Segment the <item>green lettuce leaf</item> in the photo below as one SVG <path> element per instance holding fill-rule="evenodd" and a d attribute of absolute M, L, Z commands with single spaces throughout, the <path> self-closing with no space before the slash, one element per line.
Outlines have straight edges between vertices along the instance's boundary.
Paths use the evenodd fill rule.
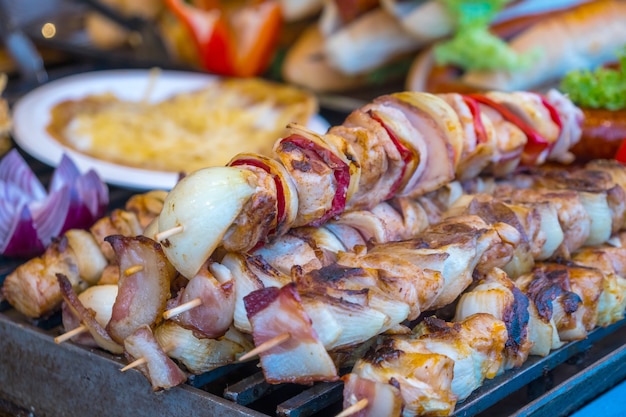
<path fill-rule="evenodd" d="M 626 46 L 618 55 L 620 66 L 616 69 L 601 67 L 594 70 L 580 70 L 572 71 L 563 78 L 560 85 L 560 89 L 569 96 L 572 101 L 581 106 L 591 108 L 601 108 L 611 110 L 617 110 L 626 108 Z"/>
<path fill-rule="evenodd" d="M 455 28 L 454 36 L 447 41 L 438 44 L 434 50 L 436 62 L 441 65 L 451 64 L 466 70 L 497 70 L 502 69 L 511 70 L 527 68 L 534 60 L 539 58 L 539 51 L 534 51 L 521 55 L 511 49 L 507 43 L 489 31 L 489 25 L 509 0 L 441 0 L 445 5 L 454 22 Z"/>

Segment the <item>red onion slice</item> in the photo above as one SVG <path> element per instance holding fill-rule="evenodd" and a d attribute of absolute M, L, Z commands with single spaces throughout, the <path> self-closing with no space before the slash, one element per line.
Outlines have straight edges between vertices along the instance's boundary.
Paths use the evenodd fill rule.
<path fill-rule="evenodd" d="M 0 162 L 0 181 L 14 184 L 33 200 L 37 200 L 45 198 L 46 192 L 43 186 L 26 162 L 16 149 L 12 149 Z"/>
<path fill-rule="evenodd" d="M 66 185 L 71 185 L 75 183 L 80 176 L 79 170 L 70 158 L 65 153 L 62 157 L 60 162 L 54 171 L 48 188 L 50 193 L 56 192 Z"/>
<path fill-rule="evenodd" d="M 0 163 L 0 254 L 8 256 L 31 257 L 41 254 L 52 239 L 73 228 L 87 228 L 105 214 L 108 204 L 108 188 L 93 170 L 82 175 L 71 159 L 65 155 L 54 172 L 47 192 L 32 170 L 17 150 L 12 150 Z"/>
<path fill-rule="evenodd" d="M 42 203 L 37 205 L 31 204 L 30 207 L 32 211 L 33 224 L 38 236 L 42 243 L 46 246 L 51 242 L 52 238 L 60 235 L 65 231 L 64 227 L 69 216 L 71 189 L 67 186 L 55 192 L 50 194 Z"/>
<path fill-rule="evenodd" d="M 45 247 L 39 238 L 28 206 L 24 205 L 17 214 L 17 216 L 12 218 L 10 223 L 11 227 L 7 236 L 3 236 L 2 242 L 0 242 L 0 247 L 2 254 L 7 256 L 26 257 L 33 256 L 44 251 Z"/>

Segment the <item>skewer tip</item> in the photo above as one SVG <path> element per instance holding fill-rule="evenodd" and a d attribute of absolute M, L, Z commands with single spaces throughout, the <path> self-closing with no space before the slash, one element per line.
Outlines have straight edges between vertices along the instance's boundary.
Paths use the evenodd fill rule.
<path fill-rule="evenodd" d="M 362 398 L 362 399 L 345 409 L 340 413 L 335 416 L 336 417 L 347 417 L 357 413 L 361 411 L 367 407 L 369 402 L 367 398 Z"/>
<path fill-rule="evenodd" d="M 287 333 L 280 334 L 262 343 L 239 358 L 238 361 L 244 361 L 249 359 L 255 356 L 265 352 L 285 342 L 291 338 L 291 334 L 287 332 Z"/>
<path fill-rule="evenodd" d="M 120 369 L 120 372 L 126 372 L 126 371 L 147 363 L 147 360 L 143 357 L 141 357 L 137 359 L 127 364 L 127 365 Z M 171 344 L 162 348 L 164 353 L 168 354 L 170 352 L 176 348 L 176 345 L 172 344 Z"/>
<path fill-rule="evenodd" d="M 71 338 L 88 330 L 87 327 L 83 325 L 79 325 L 79 326 L 73 329 L 54 338 L 54 342 L 57 344 L 60 344 L 66 341 L 71 339 Z"/>
<path fill-rule="evenodd" d="M 147 361 L 145 358 L 141 357 L 131 362 L 122 368 L 121 367 L 120 372 L 125 372 L 128 370 L 132 369 L 141 365 L 145 364 Z"/>
<path fill-rule="evenodd" d="M 162 317 L 167 320 L 175 316 L 183 313 L 201 305 L 203 301 L 199 298 L 194 298 L 194 299 L 179 305 L 171 309 L 164 312 Z"/>
<path fill-rule="evenodd" d="M 170 237 L 180 233 L 184 231 L 184 225 L 180 225 L 163 231 L 156 234 L 154 239 L 158 242 L 165 240 Z"/>
<path fill-rule="evenodd" d="M 144 267 L 143 265 L 139 264 L 135 265 L 134 265 L 124 270 L 123 272 L 125 276 L 129 276 L 135 274 L 135 273 L 143 271 Z"/>

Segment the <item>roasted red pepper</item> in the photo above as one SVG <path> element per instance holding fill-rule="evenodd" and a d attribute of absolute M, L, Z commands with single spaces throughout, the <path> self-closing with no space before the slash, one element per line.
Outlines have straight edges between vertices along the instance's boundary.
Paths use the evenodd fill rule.
<path fill-rule="evenodd" d="M 479 94 L 470 94 L 467 96 L 480 103 L 489 106 L 501 114 L 504 119 L 518 127 L 527 136 L 527 141 L 522 158 L 523 165 L 534 165 L 544 153 L 550 150 L 553 145 L 549 142 L 529 125 L 505 106 L 493 100 L 486 96 Z"/>
<path fill-rule="evenodd" d="M 199 63 L 206 71 L 222 75 L 243 77 L 259 75 L 266 70 L 275 51 L 283 21 L 280 5 L 277 0 L 252 1 L 239 5 L 226 7 L 217 0 L 195 0 L 194 4 L 187 3 L 183 0 L 165 0 L 169 9 L 188 29 L 197 48 Z"/>

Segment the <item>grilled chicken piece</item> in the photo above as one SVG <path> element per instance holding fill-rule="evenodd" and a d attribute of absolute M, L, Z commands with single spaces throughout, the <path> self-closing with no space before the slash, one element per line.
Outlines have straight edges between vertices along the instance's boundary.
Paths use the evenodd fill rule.
<path fill-rule="evenodd" d="M 411 309 L 410 319 L 415 318 L 423 311 L 436 309 L 450 303 L 466 288 L 471 284 L 473 271 L 479 263 L 501 266 L 508 261 L 518 238 L 514 230 L 507 225 L 499 224 L 493 227 L 488 225 L 475 215 L 455 218 L 450 218 L 443 222 L 429 227 L 417 238 L 407 241 L 374 246 L 366 253 L 350 253 L 340 254 L 338 260 L 339 265 L 354 267 L 362 266 L 375 271 L 379 279 L 381 288 L 385 288 L 394 297 L 410 305 Z M 499 228 L 507 231 L 500 234 Z"/>
<path fill-rule="evenodd" d="M 553 168 L 534 168 L 514 176 L 510 180 L 512 186 L 516 188 L 528 188 L 558 190 L 571 190 L 577 192 L 591 220 L 590 233 L 583 245 L 588 246 L 598 245 L 607 241 L 611 235 L 621 229 L 623 225 L 626 206 L 626 194 L 625 189 L 613 180 L 614 175 L 602 170 L 586 169 L 579 169 L 569 170 Z"/>
<path fill-rule="evenodd" d="M 598 247 L 593 247 L 583 248 L 575 254 L 572 259 L 576 264 L 595 269 L 603 274 L 602 292 L 598 302 L 598 313 L 597 325 L 602 326 L 607 326 L 616 322 L 624 318 L 626 307 L 626 280 L 623 275 L 626 274 L 626 247 L 615 247 L 608 245 L 603 245 Z"/>
<path fill-rule="evenodd" d="M 495 197 L 504 199 L 505 201 L 513 203 L 548 203 L 555 207 L 558 218 L 563 234 L 563 239 L 561 244 L 552 256 L 568 259 L 571 257 L 571 253 L 583 246 L 585 242 L 589 237 L 591 225 L 591 217 L 587 212 L 580 196 L 576 191 L 565 190 L 525 189 L 511 189 L 508 187 L 495 190 Z"/>
<path fill-rule="evenodd" d="M 290 283 L 292 278 L 274 268 L 261 257 L 234 253 L 227 253 L 220 263 L 227 268 L 231 273 L 235 280 L 235 299 L 234 326 L 241 331 L 251 333 L 251 326 L 245 308 L 244 301 L 244 297 L 254 291 L 269 287 L 281 287 Z"/>
<path fill-rule="evenodd" d="M 144 229 L 158 216 L 162 209 L 165 198 L 167 195 L 167 191 L 161 190 L 154 190 L 144 193 L 136 194 L 130 197 L 125 206 L 126 211 L 133 212 L 136 216 L 139 222 L 139 225 Z"/>
<path fill-rule="evenodd" d="M 503 270 L 495 268 L 468 291 L 462 294 L 456 306 L 454 321 L 461 321 L 477 313 L 488 313 L 505 323 L 508 335 L 505 345 L 503 368 L 505 370 L 520 366 L 526 361 L 533 343 L 529 337 L 528 328 L 530 317 L 528 297 L 521 292 Z"/>
<path fill-rule="evenodd" d="M 415 328 L 413 335 L 386 337 L 355 364 L 351 374 L 343 379 L 360 383 L 347 383 L 344 388 L 344 407 L 366 397 L 372 409 L 378 406 L 374 401 L 378 397 L 392 398 L 393 402 L 380 416 L 396 416 L 395 391 L 382 386 L 388 384 L 396 388 L 402 399 L 402 416 L 433 416 L 448 415 L 452 413 L 457 401 L 465 398 L 482 383 L 485 378 L 494 378 L 502 364 L 502 353 L 508 336 L 504 323 L 488 314 L 476 314 L 459 323 L 448 323 L 433 317 L 427 318 Z M 365 390 L 358 387 L 367 380 L 376 382 Z"/>
<path fill-rule="evenodd" d="M 307 240 L 295 233 L 290 233 L 282 236 L 272 243 L 253 251 L 254 256 L 258 256 L 274 268 L 286 275 L 290 275 L 292 266 L 297 265 L 306 271 L 320 269 L 324 264 L 323 259 L 324 257 L 320 250 L 317 250 L 315 241 Z"/>
<path fill-rule="evenodd" d="M 448 323 L 439 319 L 427 319 L 422 322 L 413 330 L 416 339 L 423 343 L 427 349 L 447 356 L 454 360 L 454 375 L 451 388 L 458 400 L 463 400 L 473 391 L 480 386 L 485 379 L 490 379 L 496 376 L 502 367 L 503 355 L 505 344 L 508 339 L 505 323 L 488 314 L 479 313 L 468 317 L 459 323 Z M 411 343 L 408 339 L 404 341 Z"/>
<path fill-rule="evenodd" d="M 60 294 L 53 286 L 45 285 L 57 273 L 62 273 L 69 277 L 77 289 L 83 289 L 88 285 L 94 284 L 99 278 L 107 263 L 99 248 L 98 244 L 89 232 L 78 229 L 71 229 L 50 246 L 42 256 L 20 266 L 6 278 L 4 288 L 4 297 L 18 309 L 28 316 L 35 317 L 48 314 L 54 310 L 59 300 Z M 21 310 L 30 310 L 28 313 Z"/>
<path fill-rule="evenodd" d="M 589 331 L 596 326 L 598 315 L 598 303 L 603 287 L 603 277 L 602 273 L 593 268 L 589 268 L 572 264 L 540 263 L 533 269 L 532 273 L 519 277 L 515 282 L 535 305 L 540 315 L 546 322 L 553 320 L 559 334 L 560 341 L 567 341 L 584 339 Z"/>
<path fill-rule="evenodd" d="M 380 288 L 379 276 L 369 268 L 363 267 L 352 268 L 334 264 L 305 274 L 295 273 L 293 278 L 302 297 L 305 309 L 312 319 L 314 327 L 329 350 L 335 348 L 362 342 L 379 333 L 396 327 L 406 319 L 409 314 L 410 308 L 408 304 L 394 297 Z M 361 315 L 366 315 L 370 317 L 371 322 L 356 326 L 351 325 L 356 321 L 363 321 L 361 317 L 345 317 L 340 310 L 361 310 Z"/>
<path fill-rule="evenodd" d="M 502 222 L 508 224 L 516 229 L 522 238 L 521 244 L 515 248 L 515 253 L 510 264 L 504 267 L 505 271 L 511 275 L 515 276 L 529 271 L 533 264 L 535 259 L 546 259 L 552 256 L 563 240 L 563 232 L 558 222 L 556 207 L 548 202 L 543 202 L 535 204 L 513 204 L 502 201 L 485 194 L 467 195 L 459 198 L 446 215 L 455 216 L 461 214 L 467 214 L 476 215 L 488 223 Z"/>
<path fill-rule="evenodd" d="M 357 390 L 360 384 L 345 384 L 344 389 L 344 407 L 364 398 L 369 402 L 365 413 L 374 417 L 373 410 L 380 406 L 375 402 L 378 397 L 393 399 L 385 411 L 390 414 L 376 414 L 380 417 L 397 416 L 401 414 L 393 414 L 398 408 L 396 392 L 401 395 L 401 407 L 403 415 L 438 416 L 451 414 L 454 409 L 457 399 L 451 388 L 454 372 L 454 360 L 444 354 L 431 351 L 418 339 L 403 343 L 401 339 L 389 338 L 384 340 L 357 362 L 349 375 L 343 378 L 360 378 L 362 385 L 366 381 L 373 381 L 368 390 Z M 385 384 L 391 385 L 394 389 L 386 388 Z"/>
<path fill-rule="evenodd" d="M 119 209 L 114 209 L 110 215 L 99 220 L 89 229 L 100 244 L 102 252 L 110 263 L 116 263 L 115 253 L 109 243 L 105 241 L 105 237 L 113 235 L 136 236 L 143 234 L 143 229 L 136 214 L 132 212 Z"/>
<path fill-rule="evenodd" d="M 482 113 L 477 103 L 469 97 L 454 93 L 440 95 L 440 97 L 448 103 L 458 115 L 464 134 L 463 151 L 460 162 L 456 169 L 456 178 L 461 181 L 479 176 L 481 172 L 485 171 L 492 163 L 497 152 L 497 138 L 495 129 L 490 119 Z"/>
<path fill-rule="evenodd" d="M 401 176 L 404 164 L 400 153 L 390 137 L 388 132 L 382 125 L 361 109 L 357 109 L 350 114 L 341 126 L 332 127 L 328 132 L 343 138 L 350 143 L 356 154 L 361 168 L 361 175 L 357 191 L 347 203 L 346 210 L 365 210 L 373 208 L 388 192 Z"/>
<path fill-rule="evenodd" d="M 298 198 L 298 213 L 292 226 L 319 226 L 344 210 L 351 178 L 350 167 L 344 160 L 347 156 L 339 150 L 326 138 L 301 128 L 296 129 L 292 128 L 291 134 L 277 142 L 275 146 L 275 151 L 281 163 L 286 167 L 296 186 Z"/>
<path fill-rule="evenodd" d="M 253 166 L 246 168 L 256 174 L 256 191 L 251 198 L 249 198 L 241 209 L 246 215 L 241 215 L 236 218 L 226 232 L 222 240 L 223 248 L 229 251 L 245 251 L 254 247 L 257 242 L 261 242 L 265 240 L 277 226 L 276 221 L 278 217 L 277 189 L 276 184 L 273 178 L 267 171 Z"/>
<path fill-rule="evenodd" d="M 56 274 L 62 274 L 67 277 L 73 287 L 79 292 L 88 287 L 88 282 L 80 276 L 79 262 L 68 238 L 64 236 L 50 244 L 42 256 L 33 259 L 19 266 L 6 277 L 2 289 L 3 298 L 21 313 L 30 318 L 39 318 L 51 314 L 60 307 L 63 299 L 57 280 Z M 93 241 L 86 240 L 85 251 Z"/>
<path fill-rule="evenodd" d="M 376 286 L 391 297 L 409 306 L 410 312 L 407 318 L 412 321 L 417 318 L 423 310 L 434 304 L 435 299 L 443 292 L 446 279 L 441 271 L 446 267 L 441 267 L 447 259 L 447 269 L 453 270 L 455 266 L 449 266 L 457 262 L 461 265 L 467 264 L 475 253 L 470 241 L 465 245 L 453 246 L 424 251 L 419 263 L 396 255 L 395 251 L 372 251 L 366 254 L 343 253 L 339 255 L 338 265 L 355 268 L 361 267 L 371 271 L 376 277 Z M 458 281 L 460 286 L 464 285 L 464 277 L 459 277 Z M 436 269 L 429 268 L 434 264 L 440 268 Z M 413 258 L 418 258 L 419 254 L 415 253 Z M 453 278 L 451 273 L 448 278 Z M 453 255 L 457 255 L 456 260 Z"/>

